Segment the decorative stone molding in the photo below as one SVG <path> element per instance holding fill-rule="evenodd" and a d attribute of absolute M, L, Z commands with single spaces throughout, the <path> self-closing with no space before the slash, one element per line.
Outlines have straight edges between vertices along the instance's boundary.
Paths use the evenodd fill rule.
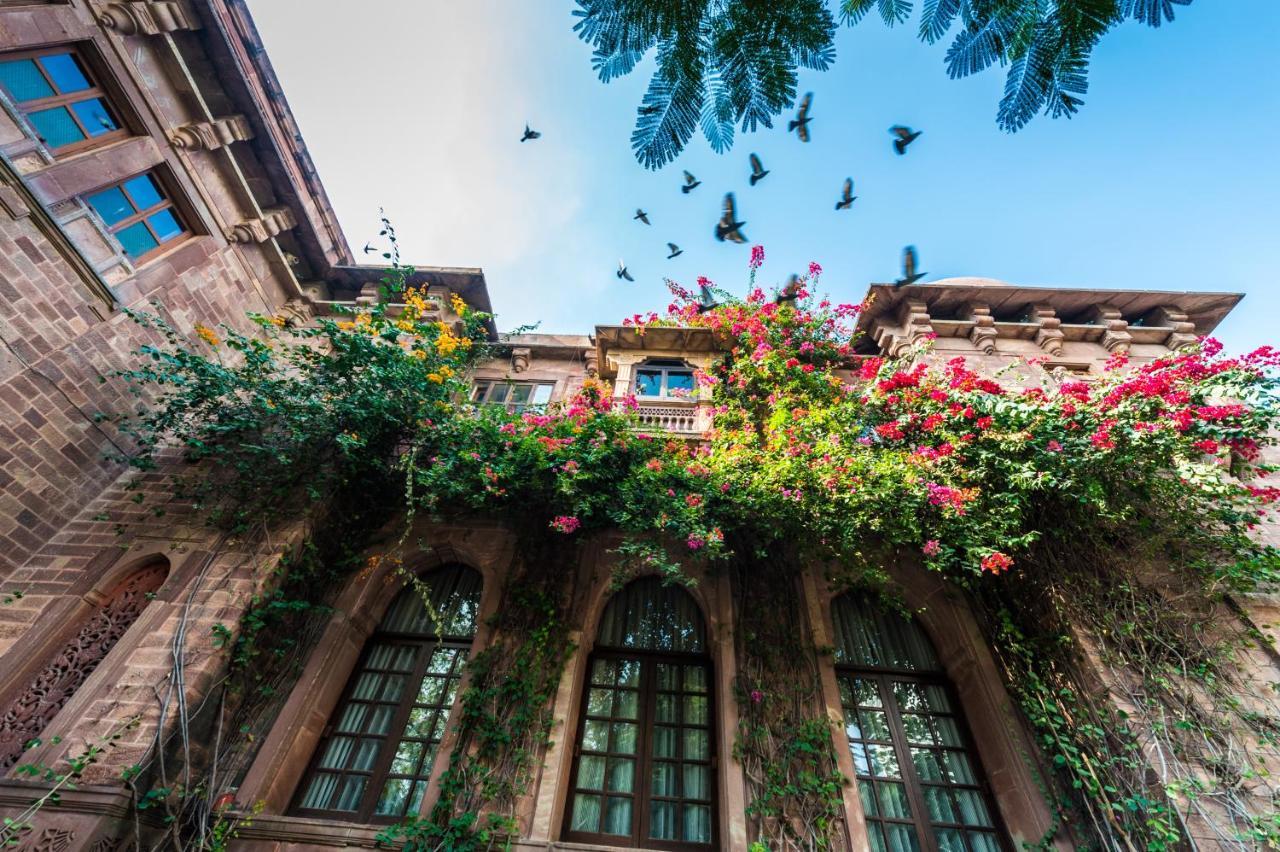
<path fill-rule="evenodd" d="M 279 234 L 296 226 L 296 221 L 290 209 L 282 206 L 263 211 L 262 217 L 243 221 L 233 227 L 227 235 L 229 241 L 235 243 L 261 243 Z"/>
<path fill-rule="evenodd" d="M 359 294 L 354 301 L 357 305 L 370 306 L 377 304 L 380 300 L 380 284 L 376 282 L 366 282 L 362 287 Z"/>
<path fill-rule="evenodd" d="M 1051 306 L 1042 304 L 1031 307 L 1029 320 L 1039 325 L 1034 341 L 1037 345 L 1051 356 L 1056 357 L 1062 354 L 1064 335 L 1060 328 L 1062 320 L 1056 316 L 1056 312 Z"/>
<path fill-rule="evenodd" d="M 178 31 L 199 29 L 201 25 L 198 17 L 180 0 L 123 0 L 105 4 L 98 16 L 98 21 L 101 26 L 122 35 L 153 35 Z"/>
<path fill-rule="evenodd" d="M 593 349 L 588 349 L 583 351 L 585 370 L 587 375 L 594 378 L 598 376 L 599 372 L 599 367 L 597 350 Z"/>
<path fill-rule="evenodd" d="M 513 372 L 518 373 L 526 371 L 529 367 L 531 360 L 531 350 L 525 346 L 518 348 L 514 348 L 511 353 L 511 363 Z"/>
<path fill-rule="evenodd" d="M 281 313 L 296 326 L 302 326 L 311 322 L 314 317 L 313 309 L 310 303 L 303 298 L 295 297 L 288 300 L 281 309 Z"/>
<path fill-rule="evenodd" d="M 987 355 L 992 355 L 995 351 L 995 341 L 998 334 L 990 308 L 986 305 L 970 303 L 965 312 L 966 318 L 973 322 L 969 335 L 969 339 L 977 349 Z"/>
<path fill-rule="evenodd" d="M 233 115 L 206 122 L 198 122 L 177 127 L 170 131 L 169 138 L 176 147 L 187 150 L 214 150 L 239 141 L 246 141 L 253 138 L 253 129 L 244 115 Z"/>
<path fill-rule="evenodd" d="M 1095 323 L 1103 326 L 1105 330 L 1101 340 L 1102 346 L 1109 352 L 1116 354 L 1128 354 L 1132 341 L 1132 336 L 1128 331 L 1128 323 L 1123 319 L 1119 310 L 1107 305 L 1097 305 L 1090 311 L 1090 319 Z"/>
<path fill-rule="evenodd" d="M 72 847 L 75 837 L 74 829 L 52 828 L 45 828 L 42 832 L 29 838 L 21 847 L 19 852 L 64 852 Z"/>
<path fill-rule="evenodd" d="M 1167 348 L 1175 351 L 1196 343 L 1199 339 L 1194 324 L 1190 322 L 1187 314 L 1176 306 L 1161 306 L 1151 313 L 1151 325 L 1172 327 L 1173 331 L 1169 334 L 1165 341 Z"/>
<path fill-rule="evenodd" d="M 926 301 L 918 299 L 906 299 L 899 315 L 899 328 L 881 326 L 876 329 L 875 340 L 882 350 L 891 357 L 898 357 L 904 354 L 908 349 L 922 341 L 929 335 L 934 333 Z"/>

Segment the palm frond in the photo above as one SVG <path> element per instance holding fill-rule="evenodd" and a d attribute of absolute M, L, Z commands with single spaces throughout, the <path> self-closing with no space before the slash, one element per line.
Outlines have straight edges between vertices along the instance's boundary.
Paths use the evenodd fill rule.
<path fill-rule="evenodd" d="M 1189 6 L 1192 0 L 1122 0 L 1120 10 L 1123 18 L 1136 20 L 1152 27 L 1158 27 L 1165 21 L 1173 22 L 1174 18 L 1174 5 Z"/>
<path fill-rule="evenodd" d="M 660 70 L 651 80 L 631 138 L 631 146 L 638 161 L 647 168 L 654 169 L 660 168 L 677 157 L 697 128 L 704 97 L 703 81 L 679 74 L 673 78 Z"/>
<path fill-rule="evenodd" d="M 919 31 L 919 37 L 930 44 L 936 43 L 950 28 L 960 9 L 961 0 L 924 0 L 921 16 Z"/>
<path fill-rule="evenodd" d="M 1083 97 L 1088 91 L 1087 68 L 1087 58 L 1076 56 L 1059 57 L 1054 67 L 1047 103 L 1048 114 L 1055 118 L 1071 118 L 1083 103 Z"/>
<path fill-rule="evenodd" d="M 877 0 L 877 6 L 881 16 L 887 26 L 891 27 L 898 23 L 902 23 L 910 16 L 912 9 L 912 0 Z"/>
<path fill-rule="evenodd" d="M 1036 34 L 1027 46 L 1012 63 L 1006 81 L 1005 92 L 1000 104 L 997 116 L 997 123 L 1003 130 L 1014 132 L 1024 126 L 1045 106 L 1052 85 L 1054 45 L 1057 35 L 1051 23 L 1042 21 L 1037 27 Z"/>
<path fill-rule="evenodd" d="M 1002 37 L 1004 33 L 1003 22 L 997 18 L 992 18 L 980 25 L 973 25 L 957 34 L 948 49 L 944 60 L 950 78 L 956 79 L 978 73 L 1004 58 L 1004 49 Z"/>
<path fill-rule="evenodd" d="M 877 0 L 842 0 L 840 8 L 841 21 L 849 25 L 853 25 L 859 22 L 872 8 L 876 6 Z"/>
<path fill-rule="evenodd" d="M 704 136 L 712 148 L 717 153 L 723 153 L 732 147 L 734 139 L 735 112 L 732 100 L 718 72 L 709 68 L 706 87 L 707 94 L 702 105 L 701 123 Z"/>

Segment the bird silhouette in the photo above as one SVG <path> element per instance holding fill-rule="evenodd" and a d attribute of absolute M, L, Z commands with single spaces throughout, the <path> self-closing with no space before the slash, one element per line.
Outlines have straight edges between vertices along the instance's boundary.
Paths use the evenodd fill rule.
<path fill-rule="evenodd" d="M 673 259 L 683 253 L 683 250 L 677 245 L 671 242 L 667 243 L 670 252 L 666 259 Z"/>
<path fill-rule="evenodd" d="M 775 303 L 780 304 L 784 302 L 793 302 L 798 298 L 801 288 L 800 280 L 798 275 L 792 274 L 785 285 L 775 297 Z"/>
<path fill-rule="evenodd" d="M 371 242 L 367 242 L 363 249 L 363 253 L 367 254 L 376 252 L 376 249 L 372 246 Z"/>
<path fill-rule="evenodd" d="M 700 284 L 700 294 L 698 307 L 697 309 L 699 313 L 704 313 L 719 306 L 719 304 L 715 299 L 710 286 L 706 284 Z"/>
<path fill-rule="evenodd" d="M 535 131 L 530 128 L 527 123 L 522 137 L 519 142 L 523 142 L 531 140 L 535 140 L 541 137 L 541 132 Z"/>
<path fill-rule="evenodd" d="M 922 272 L 917 273 L 916 269 L 918 262 L 917 253 L 915 247 L 909 245 L 904 248 L 902 261 L 903 265 L 903 277 L 894 282 L 894 287 L 902 287 L 913 283 L 924 277 L 926 273 Z"/>
<path fill-rule="evenodd" d="M 849 209 L 857 196 L 852 195 L 853 189 L 853 182 L 851 178 L 846 178 L 844 183 L 840 200 L 835 205 L 835 210 Z"/>
<path fill-rule="evenodd" d="M 626 280 L 630 282 L 634 282 L 634 279 L 628 270 L 623 260 L 621 258 L 619 261 L 618 269 L 616 273 L 617 278 Z"/>
<path fill-rule="evenodd" d="M 805 94 L 800 103 L 796 118 L 790 121 L 788 127 L 788 131 L 796 131 L 800 141 L 808 143 L 809 139 L 809 134 L 807 126 L 811 119 L 809 113 L 813 97 L 813 94 L 810 92 Z"/>
<path fill-rule="evenodd" d="M 687 194 L 700 185 L 701 182 L 692 174 L 686 170 L 683 173 L 685 185 L 681 187 L 682 193 Z"/>
<path fill-rule="evenodd" d="M 633 217 L 634 220 L 638 220 L 647 225 L 651 225 L 646 212 L 641 209 L 637 208 L 635 215 Z"/>
<path fill-rule="evenodd" d="M 890 128 L 889 132 L 899 137 L 894 140 L 893 144 L 897 154 L 902 155 L 906 153 L 906 149 L 915 139 L 921 135 L 922 131 L 914 131 L 910 128 L 905 126 L 896 125 Z"/>
<path fill-rule="evenodd" d="M 749 157 L 752 170 L 752 173 L 749 179 L 752 186 L 756 185 L 762 179 L 769 174 L 769 170 L 764 170 L 760 159 L 755 153 L 751 153 Z"/>
<path fill-rule="evenodd" d="M 715 228 L 715 238 L 720 241 L 726 240 L 737 243 L 744 243 L 747 239 L 740 229 L 746 222 L 737 220 L 736 206 L 733 193 L 727 193 L 724 198 L 722 216 Z"/>

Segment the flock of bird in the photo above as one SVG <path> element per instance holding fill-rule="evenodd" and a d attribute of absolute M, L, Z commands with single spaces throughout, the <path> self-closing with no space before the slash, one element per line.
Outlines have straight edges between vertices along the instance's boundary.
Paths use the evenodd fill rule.
<path fill-rule="evenodd" d="M 714 237 L 721 242 L 745 243 L 748 239 L 742 229 L 747 223 L 739 218 L 734 192 L 729 192 L 724 195 L 721 218 L 714 227 Z M 795 118 L 788 122 L 788 132 L 794 132 L 802 144 L 810 141 L 809 123 L 813 120 L 810 114 L 814 96 L 811 92 L 805 94 L 798 106 Z M 903 275 L 894 282 L 895 286 L 905 286 L 921 279 L 926 273 L 916 271 L 918 259 L 914 246 L 904 248 L 902 261 Z M 923 133 L 906 126 L 896 125 L 888 130 L 893 136 L 893 148 L 898 155 L 906 154 L 908 147 Z M 845 178 L 835 211 L 849 210 L 857 199 L 852 178 Z M 748 183 L 753 187 L 770 174 L 756 153 L 750 153 L 749 158 L 751 170 Z M 798 277 L 793 275 L 777 296 L 779 301 L 794 299 L 799 289 Z M 688 195 L 703 183 L 694 175 L 685 169 L 681 193 Z M 618 279 L 631 282 L 635 280 L 624 261 L 620 260 L 615 274 Z M 539 139 L 543 135 L 526 124 L 520 143 Z M 651 225 L 648 213 L 638 207 L 632 219 L 647 226 Z M 677 244 L 668 242 L 668 261 L 684 253 Z"/>

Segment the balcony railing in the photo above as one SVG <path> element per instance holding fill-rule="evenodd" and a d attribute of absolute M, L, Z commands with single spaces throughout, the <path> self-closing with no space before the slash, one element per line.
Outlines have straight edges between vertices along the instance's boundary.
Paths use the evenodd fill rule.
<path fill-rule="evenodd" d="M 639 401 L 638 406 L 632 413 L 639 421 L 643 428 L 681 435 L 695 436 L 700 434 L 710 427 L 710 419 L 704 407 L 691 403 L 671 403 L 667 402 L 656 404 Z"/>

